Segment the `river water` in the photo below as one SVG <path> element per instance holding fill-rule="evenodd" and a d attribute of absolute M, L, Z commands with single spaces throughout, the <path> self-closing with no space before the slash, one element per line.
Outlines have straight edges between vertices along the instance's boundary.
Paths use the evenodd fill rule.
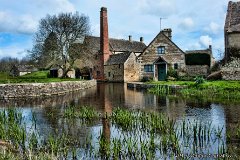
<path fill-rule="evenodd" d="M 81 141 L 85 141 L 87 135 L 98 135 L 102 130 L 109 137 L 117 137 L 119 131 L 114 126 L 103 120 L 95 121 L 89 126 L 78 125 L 77 121 L 71 123 L 59 117 L 59 115 L 63 114 L 64 108 L 69 105 L 82 106 L 91 106 L 101 113 L 111 113 L 114 108 L 119 107 L 133 109 L 139 109 L 151 112 L 160 112 L 165 114 L 172 119 L 174 119 L 178 122 L 184 119 L 190 122 L 200 122 L 204 124 L 210 122 L 213 127 L 222 129 L 222 136 L 221 140 L 224 145 L 228 146 L 226 139 L 226 131 L 230 129 L 230 127 L 239 123 L 240 108 L 240 104 L 231 104 L 208 102 L 204 101 L 204 99 L 185 99 L 179 96 L 160 96 L 151 94 L 146 91 L 131 89 L 127 88 L 126 84 L 120 83 L 98 83 L 97 86 L 84 90 L 63 95 L 33 99 L 22 99 L 0 100 L 0 108 L 16 107 L 21 110 L 29 128 L 31 127 L 32 114 L 35 113 L 37 121 L 36 127 L 40 135 L 44 135 L 55 130 L 64 129 L 69 134 L 75 137 Z M 211 154 L 217 153 L 218 148 L 215 143 L 209 149 Z M 93 137 L 93 141 L 97 141 L 98 136 Z M 238 143 L 233 147 L 238 148 Z M 50 112 L 53 116 L 48 116 Z"/>

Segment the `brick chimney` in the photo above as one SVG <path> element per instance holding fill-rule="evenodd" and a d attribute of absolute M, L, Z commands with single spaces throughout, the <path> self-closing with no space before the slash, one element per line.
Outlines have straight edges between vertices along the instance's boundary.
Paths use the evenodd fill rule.
<path fill-rule="evenodd" d="M 100 51 L 102 55 L 103 53 L 103 57 L 104 63 L 105 64 L 107 60 L 108 60 L 110 55 L 109 46 L 108 28 L 107 9 L 106 7 L 102 7 L 100 13 Z"/>

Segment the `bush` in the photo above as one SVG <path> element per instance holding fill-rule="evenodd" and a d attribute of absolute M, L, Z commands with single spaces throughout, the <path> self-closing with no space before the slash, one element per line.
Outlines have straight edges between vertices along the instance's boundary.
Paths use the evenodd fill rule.
<path fill-rule="evenodd" d="M 146 82 L 153 81 L 153 78 L 152 77 L 148 77 L 146 76 L 142 78 L 141 81 L 142 82 Z"/>
<path fill-rule="evenodd" d="M 199 76 L 198 76 L 194 78 L 195 82 L 196 87 L 197 86 L 203 83 L 205 82 L 203 81 L 205 81 L 203 77 Z"/>
<path fill-rule="evenodd" d="M 170 77 L 174 77 L 172 78 L 178 79 L 179 77 L 178 72 L 175 70 L 171 68 L 167 71 L 167 76 Z"/>

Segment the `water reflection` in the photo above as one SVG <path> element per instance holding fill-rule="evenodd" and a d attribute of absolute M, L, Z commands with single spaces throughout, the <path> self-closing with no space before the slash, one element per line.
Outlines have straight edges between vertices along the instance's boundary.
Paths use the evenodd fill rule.
<path fill-rule="evenodd" d="M 110 141 L 110 138 L 118 136 L 119 132 L 117 132 L 114 126 L 112 126 L 108 119 L 102 118 L 101 121 L 95 121 L 88 125 L 83 125 L 77 120 L 69 120 L 62 117 L 65 107 L 69 105 L 82 106 L 91 106 L 103 113 L 111 114 L 114 107 L 123 107 L 133 109 L 142 109 L 148 111 L 153 111 L 165 113 L 169 117 L 178 121 L 185 119 L 191 122 L 197 121 L 203 123 L 212 122 L 213 127 L 223 127 L 222 133 L 224 136 L 231 125 L 230 124 L 239 122 L 240 106 L 229 104 L 230 105 L 215 104 L 210 102 L 206 102 L 200 99 L 185 99 L 176 95 L 177 96 L 159 96 L 142 91 L 132 89 L 128 89 L 126 84 L 114 83 L 99 83 L 97 86 L 89 89 L 58 96 L 46 97 L 31 99 L 22 99 L 0 100 L 0 108 L 13 107 L 17 107 L 22 110 L 26 120 L 26 122 L 31 121 L 33 112 L 37 115 L 37 130 L 43 135 L 56 130 L 60 130 L 76 138 L 80 141 L 84 143 L 88 135 L 97 135 L 101 130 L 107 140 Z M 214 147 L 211 149 L 216 153 L 218 148 Z M 93 137 L 93 141 L 97 141 L 98 137 Z M 222 143 L 226 145 L 226 139 L 224 138 Z M 31 127 L 29 123 L 28 127 Z M 50 112 L 52 115 L 49 116 Z"/>

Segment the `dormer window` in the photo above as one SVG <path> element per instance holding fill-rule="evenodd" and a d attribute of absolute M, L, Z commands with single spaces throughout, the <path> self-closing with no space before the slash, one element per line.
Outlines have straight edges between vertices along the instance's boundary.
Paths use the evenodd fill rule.
<path fill-rule="evenodd" d="M 165 54 L 165 46 L 159 46 L 157 49 L 158 54 Z"/>

